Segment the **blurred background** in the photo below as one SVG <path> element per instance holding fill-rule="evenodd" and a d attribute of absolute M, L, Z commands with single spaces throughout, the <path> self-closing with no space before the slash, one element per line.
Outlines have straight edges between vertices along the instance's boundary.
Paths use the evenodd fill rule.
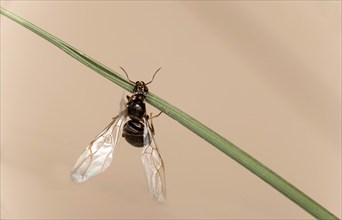
<path fill-rule="evenodd" d="M 148 89 L 201 121 L 249 153 L 341 218 L 341 1 L 218 1 L 214 2 L 178 1 L 171 2 L 139 1 L 122 2 L 118 1 L 0 1 L 2 7 L 24 18 L 58 37 L 121 74 L 119 66 L 123 66 L 132 80 L 149 81 L 157 68 L 163 67 Z M 313 219 L 310 215 L 250 172 L 164 114 L 155 120 L 156 139 L 166 166 L 167 202 L 158 205 L 148 194 L 140 158 L 141 151 L 121 141 L 110 168 L 101 175 L 83 184 L 75 184 L 70 179 L 70 171 L 79 155 L 97 133 L 103 129 L 118 112 L 122 89 L 83 65 L 37 35 L 1 15 L 1 219 L 140 219 Z M 148 105 L 148 112 L 159 112 Z"/>

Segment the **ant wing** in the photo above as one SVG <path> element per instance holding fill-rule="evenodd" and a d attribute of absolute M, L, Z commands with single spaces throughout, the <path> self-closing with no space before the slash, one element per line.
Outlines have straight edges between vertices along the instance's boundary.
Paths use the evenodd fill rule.
<path fill-rule="evenodd" d="M 146 176 L 149 190 L 153 197 L 159 202 L 165 201 L 166 193 L 165 171 L 163 161 L 159 152 L 155 141 L 153 135 L 152 131 L 147 119 L 144 119 L 144 124 L 145 128 L 144 133 L 144 146 L 141 158 L 145 171 Z"/>
<path fill-rule="evenodd" d="M 127 114 L 126 109 L 121 111 L 119 115 L 115 117 L 111 123 L 98 135 L 96 137 L 85 149 L 76 162 L 73 169 L 71 173 L 71 177 L 74 182 L 80 183 L 84 182 L 90 178 L 95 176 L 101 173 L 108 168 L 112 161 L 113 153 L 114 152 L 122 134 L 122 130 Z"/>

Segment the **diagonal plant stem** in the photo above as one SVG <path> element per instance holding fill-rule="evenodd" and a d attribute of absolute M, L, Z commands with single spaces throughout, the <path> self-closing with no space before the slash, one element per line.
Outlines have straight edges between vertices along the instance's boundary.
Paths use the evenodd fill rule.
<path fill-rule="evenodd" d="M 146 101 L 174 119 L 187 128 L 208 142 L 246 168 L 280 192 L 305 210 L 316 218 L 319 219 L 338 219 L 337 217 L 297 188 L 257 160 L 217 133 L 189 115 L 181 110 L 150 92 L 146 97 Z M 133 90 L 133 85 L 127 81 L 117 73 L 78 50 L 54 36 L 20 17 L 0 7 L 0 13 L 47 40 L 67 53 L 82 63 L 113 82 L 130 92 Z"/>

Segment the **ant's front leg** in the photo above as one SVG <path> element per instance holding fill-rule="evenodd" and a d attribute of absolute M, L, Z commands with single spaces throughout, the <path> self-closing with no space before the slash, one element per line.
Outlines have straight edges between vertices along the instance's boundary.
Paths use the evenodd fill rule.
<path fill-rule="evenodd" d="M 127 101 L 130 102 L 132 98 L 132 96 L 126 95 Z"/>

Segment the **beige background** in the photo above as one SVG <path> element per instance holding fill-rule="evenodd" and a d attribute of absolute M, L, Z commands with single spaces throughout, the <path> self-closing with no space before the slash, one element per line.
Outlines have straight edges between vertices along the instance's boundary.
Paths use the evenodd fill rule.
<path fill-rule="evenodd" d="M 41 27 L 117 71 L 119 65 L 125 67 L 132 79 L 148 81 L 159 66 L 164 67 L 149 89 L 189 113 L 215 130 L 267 165 L 341 218 L 341 2 L 305 1 L 233 2 L 143 2 L 77 1 L 43 2 L 5 1 L 2 6 Z M 257 177 L 165 115 L 155 120 L 156 138 L 166 163 L 168 199 L 165 204 L 157 204 L 148 195 L 139 156 L 141 152 L 122 141 L 109 170 L 100 176 L 84 184 L 78 185 L 71 182 L 69 172 L 82 150 L 99 131 L 103 129 L 118 110 L 122 89 L 76 61 L 43 39 L 1 15 L 1 218 L 66 219 L 164 218 L 173 219 L 198 218 L 251 219 L 308 219 L 312 217 Z M 149 105 L 148 111 L 158 112 Z"/>

